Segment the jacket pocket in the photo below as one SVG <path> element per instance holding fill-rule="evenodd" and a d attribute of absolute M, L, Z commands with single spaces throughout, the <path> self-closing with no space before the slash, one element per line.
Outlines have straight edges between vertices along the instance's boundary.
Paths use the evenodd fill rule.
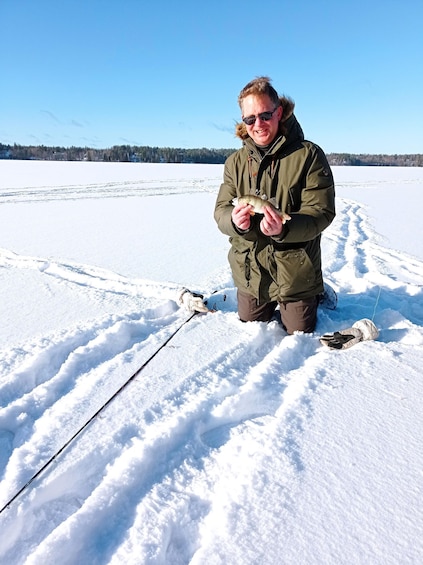
<path fill-rule="evenodd" d="M 295 250 L 287 250 L 273 251 L 269 260 L 269 270 L 272 277 L 279 289 L 279 293 L 281 297 L 290 298 L 296 298 L 314 291 L 316 284 L 316 275 L 313 263 L 304 249 L 300 248 Z"/>
<path fill-rule="evenodd" d="M 228 255 L 228 259 L 236 286 L 249 287 L 251 278 L 251 249 L 248 247 L 238 249 L 238 248 L 231 247 Z"/>

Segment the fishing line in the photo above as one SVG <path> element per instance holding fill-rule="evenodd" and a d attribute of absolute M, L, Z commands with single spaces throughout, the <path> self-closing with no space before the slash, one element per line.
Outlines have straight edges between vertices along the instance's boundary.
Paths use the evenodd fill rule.
<path fill-rule="evenodd" d="M 381 287 L 379 284 L 379 289 L 377 299 L 374 308 L 373 315 L 371 319 L 372 323 L 374 320 L 374 316 L 375 318 L 376 311 L 379 301 L 381 293 Z"/>

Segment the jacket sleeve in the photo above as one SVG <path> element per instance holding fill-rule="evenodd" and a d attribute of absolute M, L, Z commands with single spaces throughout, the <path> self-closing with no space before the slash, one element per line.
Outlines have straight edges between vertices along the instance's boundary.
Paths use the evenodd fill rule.
<path fill-rule="evenodd" d="M 220 187 L 216 202 L 214 213 L 214 218 L 217 223 L 219 229 L 222 233 L 231 237 L 236 236 L 241 236 L 249 240 L 257 240 L 257 233 L 252 229 L 254 222 L 252 217 L 251 229 L 244 231 L 240 230 L 232 223 L 233 200 L 238 196 L 237 191 L 237 181 L 235 177 L 237 169 L 235 165 L 236 153 L 228 157 L 225 164 L 223 182 Z"/>
<path fill-rule="evenodd" d="M 324 152 L 317 146 L 313 144 L 309 155 L 305 162 L 302 176 L 301 197 L 299 209 L 289 213 L 292 219 L 285 223 L 281 236 L 273 238 L 276 242 L 291 243 L 296 243 L 309 241 L 315 238 L 329 226 L 335 217 L 335 192 L 333 176 Z"/>

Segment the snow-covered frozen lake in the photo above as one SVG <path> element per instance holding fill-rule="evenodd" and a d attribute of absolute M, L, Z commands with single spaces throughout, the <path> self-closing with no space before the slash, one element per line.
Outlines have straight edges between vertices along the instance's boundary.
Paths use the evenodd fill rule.
<path fill-rule="evenodd" d="M 337 217 L 323 237 L 324 276 L 338 292 L 339 303 L 336 311 L 320 310 L 316 334 L 287 336 L 275 322 L 242 324 L 237 320 L 234 288 L 227 263 L 228 242 L 213 222 L 214 201 L 222 178 L 223 165 L 163 165 L 0 161 L 0 563 L 202 564 L 349 564 L 395 565 L 423 563 L 422 397 L 423 335 L 423 248 L 418 212 L 423 196 L 423 168 L 334 168 L 337 190 Z M 316 338 L 324 332 L 346 328 L 362 317 L 373 318 L 381 333 L 377 341 L 362 343 L 344 352 L 327 351 Z M 181 285 L 203 293 L 217 313 L 193 317 L 177 307 L 174 297 Z M 108 401 L 142 365 L 143 369 L 112 402 Z M 42 473 L 36 474 L 74 435 L 78 434 Z M 89 419 L 105 404 L 106 408 L 88 424 Z M 167 346 L 155 353 L 178 330 Z"/>

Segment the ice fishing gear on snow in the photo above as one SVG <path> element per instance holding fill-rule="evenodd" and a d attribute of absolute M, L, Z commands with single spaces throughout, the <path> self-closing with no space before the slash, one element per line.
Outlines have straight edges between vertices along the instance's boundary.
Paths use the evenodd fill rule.
<path fill-rule="evenodd" d="M 347 349 L 362 341 L 377 339 L 379 332 L 373 322 L 368 319 L 363 319 L 354 323 L 352 327 L 331 333 L 326 333 L 320 338 L 320 342 L 324 345 L 332 349 Z"/>
<path fill-rule="evenodd" d="M 193 292 L 186 288 L 183 288 L 178 291 L 177 302 L 178 306 L 183 307 L 190 312 L 196 312 L 205 313 L 209 311 L 208 307 L 206 305 L 203 301 L 203 295 Z"/>
<path fill-rule="evenodd" d="M 97 411 L 88 418 L 58 450 L 54 453 L 8 501 L 0 508 L 1 515 L 21 494 L 25 492 L 34 481 L 66 450 L 69 446 L 116 398 L 145 368 L 169 343 L 181 329 L 197 315 L 198 311 L 192 311 L 160 345 L 146 361 L 109 397 L 107 401 L 103 403 Z"/>

